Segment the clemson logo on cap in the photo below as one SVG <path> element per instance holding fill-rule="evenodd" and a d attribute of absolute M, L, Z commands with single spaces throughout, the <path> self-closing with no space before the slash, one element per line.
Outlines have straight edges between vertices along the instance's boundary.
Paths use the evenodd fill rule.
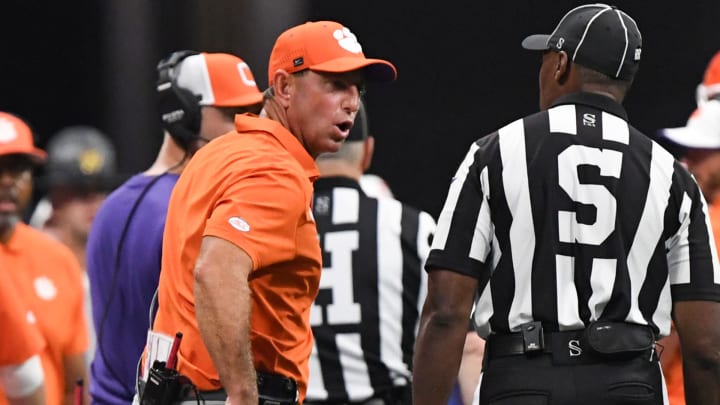
<path fill-rule="evenodd" d="M 237 68 L 242 81 L 245 85 L 249 87 L 256 86 L 256 82 L 253 79 L 252 73 L 249 67 L 246 62 L 242 62 L 237 64 Z"/>
<path fill-rule="evenodd" d="M 356 36 L 347 28 L 343 26 L 342 30 L 338 29 L 333 32 L 333 37 L 337 40 L 339 45 L 344 49 L 352 53 L 362 53 L 362 48 L 358 41 Z"/>
<path fill-rule="evenodd" d="M 17 138 L 18 134 L 13 123 L 6 119 L 0 117 L 0 142 L 5 143 L 11 142 Z"/>

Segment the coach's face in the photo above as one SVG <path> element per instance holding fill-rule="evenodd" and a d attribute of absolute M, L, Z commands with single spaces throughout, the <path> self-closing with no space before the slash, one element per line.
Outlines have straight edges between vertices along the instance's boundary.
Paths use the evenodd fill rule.
<path fill-rule="evenodd" d="M 288 87 L 288 106 L 287 110 L 288 122 L 291 132 L 297 136 L 311 156 L 316 157 L 322 153 L 335 152 L 340 148 L 347 137 L 352 126 L 360 104 L 360 98 L 364 84 L 364 73 L 360 70 L 343 73 L 328 73 L 308 71 L 302 74 L 293 76 Z"/>
<path fill-rule="evenodd" d="M 32 193 L 32 162 L 27 156 L 18 154 L 9 154 L 0 156 L 0 241 L 6 241 L 11 235 L 15 225 L 19 220 L 22 212 L 27 206 L 30 200 Z"/>

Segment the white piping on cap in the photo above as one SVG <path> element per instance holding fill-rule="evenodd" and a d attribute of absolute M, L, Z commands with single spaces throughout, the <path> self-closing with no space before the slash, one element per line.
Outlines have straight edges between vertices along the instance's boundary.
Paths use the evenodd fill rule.
<path fill-rule="evenodd" d="M 598 17 L 603 13 L 611 9 L 608 5 L 606 7 L 596 13 L 588 22 L 586 26 L 583 34 L 579 43 L 578 44 L 572 57 L 572 61 L 574 62 L 577 54 L 582 45 L 591 25 L 597 17 Z M 594 5 L 597 6 L 599 5 Z"/>
<path fill-rule="evenodd" d="M 625 25 L 622 15 L 619 10 L 615 10 L 617 15 L 624 30 L 625 38 L 625 45 L 622 57 L 616 73 L 614 77 L 619 77 L 620 72 L 624 63 L 627 53 L 627 51 L 629 44 L 627 27 Z"/>
<path fill-rule="evenodd" d="M 546 40 L 546 45 L 547 47 L 549 41 L 555 34 L 558 29 L 563 23 L 566 18 L 572 13 L 581 9 L 591 7 L 597 7 L 602 5 L 600 4 L 589 4 L 585 5 L 579 6 L 572 10 L 566 13 L 548 37 L 547 42 Z"/>

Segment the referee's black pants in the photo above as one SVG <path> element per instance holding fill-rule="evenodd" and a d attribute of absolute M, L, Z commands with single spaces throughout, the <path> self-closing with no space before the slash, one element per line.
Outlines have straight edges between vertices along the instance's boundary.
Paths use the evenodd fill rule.
<path fill-rule="evenodd" d="M 663 405 L 666 397 L 660 366 L 656 358 L 651 359 L 644 354 L 630 359 L 597 361 L 584 364 L 554 364 L 551 352 L 529 355 L 518 355 L 498 357 L 487 360 L 484 367 L 480 387 L 480 404 L 485 405 Z"/>

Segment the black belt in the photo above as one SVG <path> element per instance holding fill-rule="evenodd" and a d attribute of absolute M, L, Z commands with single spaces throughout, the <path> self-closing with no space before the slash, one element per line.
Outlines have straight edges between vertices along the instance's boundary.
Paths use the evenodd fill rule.
<path fill-rule="evenodd" d="M 486 347 L 486 355 L 491 358 L 515 355 L 519 355 L 535 353 L 553 353 L 553 342 L 567 342 L 571 340 L 578 340 L 583 339 L 584 330 L 573 330 L 575 331 L 557 332 L 543 332 L 536 336 L 542 336 L 541 342 L 536 342 L 528 341 L 525 334 L 521 332 L 506 334 L 493 334 L 488 337 Z"/>
<path fill-rule="evenodd" d="M 295 403 L 297 398 L 297 384 L 293 379 L 286 377 L 280 375 L 256 371 L 259 400 L 259 404 L 276 404 L 281 405 Z M 212 391 L 201 391 L 197 394 L 191 390 L 187 394 L 182 400 L 184 401 L 198 399 L 209 401 L 223 401 L 227 399 L 227 393 L 223 388 Z"/>
<path fill-rule="evenodd" d="M 521 332 L 501 334 L 491 334 L 487 339 L 485 354 L 485 360 L 491 360 L 501 357 L 523 355 L 529 356 L 546 353 L 552 354 L 554 362 L 565 363 L 604 361 L 613 358 L 628 358 L 648 354 L 650 360 L 657 357 L 654 351 L 654 335 L 649 326 L 614 322 L 599 322 L 592 324 L 586 329 L 567 331 L 544 331 L 541 322 L 531 322 L 520 326 Z"/>

